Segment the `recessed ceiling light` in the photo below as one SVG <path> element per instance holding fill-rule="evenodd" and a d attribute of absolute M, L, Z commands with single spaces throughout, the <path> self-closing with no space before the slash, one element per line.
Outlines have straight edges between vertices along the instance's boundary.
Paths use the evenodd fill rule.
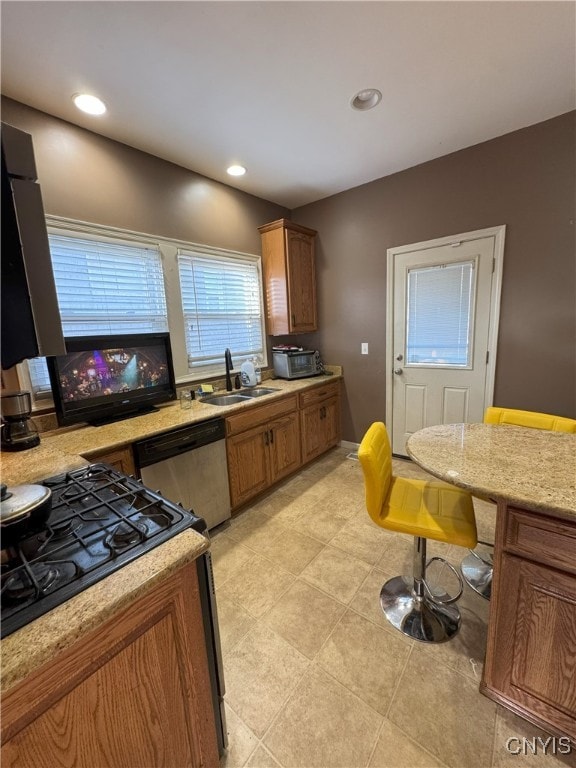
<path fill-rule="evenodd" d="M 358 92 L 352 99 L 350 103 L 352 107 L 358 110 L 367 110 L 376 106 L 382 100 L 382 94 L 379 90 L 372 88 L 364 89 Z"/>
<path fill-rule="evenodd" d="M 86 113 L 93 115 L 100 115 L 106 113 L 106 105 L 98 98 L 88 94 L 75 94 L 72 98 L 77 108 Z"/>
<path fill-rule="evenodd" d="M 228 166 L 227 172 L 229 175 L 234 176 L 243 176 L 246 172 L 246 168 L 242 166 L 238 165 L 233 165 L 229 167 Z"/>

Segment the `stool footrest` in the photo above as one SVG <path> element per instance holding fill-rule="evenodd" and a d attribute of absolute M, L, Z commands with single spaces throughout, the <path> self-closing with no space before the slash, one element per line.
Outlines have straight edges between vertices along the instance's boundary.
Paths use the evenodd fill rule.
<path fill-rule="evenodd" d="M 451 596 L 445 593 L 445 596 L 436 595 L 431 591 L 425 578 L 423 580 L 424 587 L 428 596 L 434 603 L 448 605 L 458 601 L 463 594 L 464 586 L 462 578 L 454 566 L 450 564 L 447 560 L 438 556 L 430 558 L 426 564 L 426 569 L 432 562 L 436 561 L 441 562 L 451 570 L 458 581 L 459 587 L 459 591 L 455 596 Z"/>

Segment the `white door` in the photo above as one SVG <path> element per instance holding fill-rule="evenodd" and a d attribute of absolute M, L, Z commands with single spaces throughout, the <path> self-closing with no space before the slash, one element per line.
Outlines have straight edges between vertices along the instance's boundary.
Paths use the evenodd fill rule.
<path fill-rule="evenodd" d="M 413 433 L 425 427 L 439 424 L 482 421 L 485 407 L 492 401 L 504 233 L 504 227 L 388 250 L 389 303 L 387 424 L 391 435 L 393 453 L 406 456 L 405 441 Z"/>

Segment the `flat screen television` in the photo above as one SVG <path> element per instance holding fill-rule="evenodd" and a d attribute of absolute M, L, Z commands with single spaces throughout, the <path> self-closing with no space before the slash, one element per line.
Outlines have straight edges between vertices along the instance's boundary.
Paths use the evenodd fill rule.
<path fill-rule="evenodd" d="M 47 358 L 48 367 L 58 423 L 63 426 L 81 422 L 97 425 L 118 420 L 153 410 L 156 404 L 176 399 L 176 390 L 169 333 L 146 333 L 142 334 L 69 337 L 65 339 L 67 354 Z"/>

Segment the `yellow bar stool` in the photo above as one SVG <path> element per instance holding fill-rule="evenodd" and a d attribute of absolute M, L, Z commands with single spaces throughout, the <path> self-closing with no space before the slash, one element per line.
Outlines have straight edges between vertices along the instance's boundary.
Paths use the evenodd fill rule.
<path fill-rule="evenodd" d="M 476 523 L 470 494 L 443 482 L 395 477 L 392 473 L 392 454 L 387 430 L 383 422 L 374 422 L 362 439 L 358 453 L 364 476 L 367 510 L 373 522 L 382 527 L 396 532 L 412 535 L 414 539 L 413 576 L 398 576 L 386 582 L 380 591 L 380 605 L 389 622 L 407 636 L 423 642 L 436 643 L 448 640 L 458 632 L 461 619 L 459 610 L 454 604 L 462 594 L 463 583 L 456 569 L 442 558 L 434 557 L 427 564 L 426 555 L 427 538 L 472 549 L 477 543 Z M 455 596 L 433 594 L 426 581 L 426 569 L 431 561 L 440 560 L 452 570 L 460 584 L 460 592 Z"/>
<path fill-rule="evenodd" d="M 576 433 L 576 420 L 568 418 L 543 413 L 497 407 L 488 407 L 485 412 L 484 423 L 500 425 L 512 425 L 535 429 Z M 472 550 L 469 555 L 462 561 L 460 568 L 463 578 L 470 587 L 483 597 L 489 600 L 491 596 L 491 590 L 493 570 L 493 564 L 491 559 L 486 559 Z M 490 546 L 494 546 L 487 542 L 478 542 Z"/>

